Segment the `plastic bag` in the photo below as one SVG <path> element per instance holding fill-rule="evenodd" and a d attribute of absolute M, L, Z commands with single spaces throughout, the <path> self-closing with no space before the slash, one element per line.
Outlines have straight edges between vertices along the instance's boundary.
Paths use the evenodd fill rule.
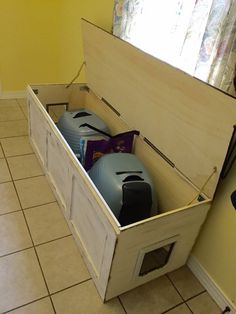
<path fill-rule="evenodd" d="M 127 132 L 118 134 L 114 136 L 110 136 L 106 139 L 96 140 L 88 140 L 86 144 L 86 150 L 84 160 L 84 169 L 89 170 L 97 160 L 105 154 L 114 153 L 132 153 L 134 139 L 135 135 L 139 135 L 139 131 L 129 131 Z"/>

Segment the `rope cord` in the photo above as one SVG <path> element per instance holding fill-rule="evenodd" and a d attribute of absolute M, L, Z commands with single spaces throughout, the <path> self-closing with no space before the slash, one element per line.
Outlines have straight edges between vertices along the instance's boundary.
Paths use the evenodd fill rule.
<path fill-rule="evenodd" d="M 215 167 L 214 166 L 213 171 L 207 179 L 206 181 L 200 189 L 196 196 L 188 203 L 188 205 L 192 204 L 193 201 L 199 197 L 208 183 L 213 176 L 217 171 L 217 167 Z"/>
<path fill-rule="evenodd" d="M 85 64 L 85 60 L 80 67 L 76 75 L 72 80 L 66 87 L 67 88 L 69 88 L 80 75 L 83 68 Z"/>

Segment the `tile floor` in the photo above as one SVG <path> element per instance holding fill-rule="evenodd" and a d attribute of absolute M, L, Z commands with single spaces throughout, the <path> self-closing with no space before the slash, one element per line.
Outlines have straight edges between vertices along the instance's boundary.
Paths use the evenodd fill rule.
<path fill-rule="evenodd" d="M 25 100 L 0 100 L 0 233 L 0 313 L 25 314 L 49 314 L 53 313 L 64 314 L 109 314 L 120 314 L 124 313 L 133 314 L 157 313 L 180 314 L 218 314 L 222 312 L 186 266 L 166 276 L 162 277 L 122 295 L 104 304 L 100 300 L 92 281 L 57 203 L 30 145 L 27 134 L 27 108 Z M 54 120 L 58 112 L 55 112 Z"/>

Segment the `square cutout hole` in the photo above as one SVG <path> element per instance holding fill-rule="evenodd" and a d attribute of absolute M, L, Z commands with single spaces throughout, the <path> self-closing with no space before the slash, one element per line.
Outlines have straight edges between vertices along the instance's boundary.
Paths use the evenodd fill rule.
<path fill-rule="evenodd" d="M 163 267 L 168 263 L 170 256 L 175 244 L 175 242 L 164 246 L 148 252 L 144 255 L 142 264 L 140 269 L 139 276 L 143 276 L 155 270 Z"/>
<path fill-rule="evenodd" d="M 57 123 L 59 119 L 64 112 L 68 110 L 68 103 L 57 103 L 53 104 L 48 104 L 46 105 L 46 109 L 50 116 L 53 120 L 56 124 Z"/>

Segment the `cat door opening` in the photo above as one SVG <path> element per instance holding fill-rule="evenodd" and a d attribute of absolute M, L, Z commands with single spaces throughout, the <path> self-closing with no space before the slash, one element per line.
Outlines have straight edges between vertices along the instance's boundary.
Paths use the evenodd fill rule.
<path fill-rule="evenodd" d="M 133 279 L 142 281 L 144 276 L 152 276 L 152 272 L 156 271 L 162 273 L 164 268 L 172 265 L 175 260 L 179 245 L 180 235 L 178 234 L 163 240 L 153 243 L 148 246 L 140 248 L 139 252 L 137 256 L 136 264 L 133 275 Z"/>
<path fill-rule="evenodd" d="M 155 270 L 163 267 L 168 263 L 170 256 L 175 244 L 175 242 L 164 246 L 151 251 L 145 253 L 144 255 L 142 264 L 140 269 L 139 276 L 143 276 Z"/>

